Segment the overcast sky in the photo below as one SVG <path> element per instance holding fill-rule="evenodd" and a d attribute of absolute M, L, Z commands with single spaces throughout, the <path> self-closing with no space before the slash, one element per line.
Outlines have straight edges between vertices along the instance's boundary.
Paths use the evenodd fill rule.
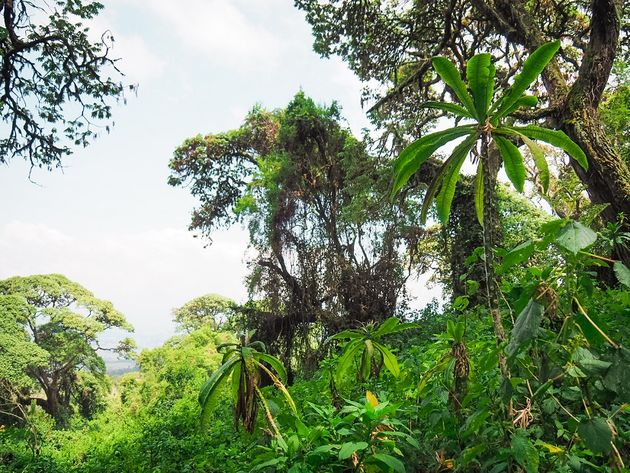
<path fill-rule="evenodd" d="M 210 248 L 187 232 L 190 212 L 195 203 L 186 190 L 167 186 L 167 164 L 176 146 L 189 136 L 223 131 L 238 127 L 248 110 L 257 102 L 268 108 L 284 107 L 300 88 L 320 103 L 340 102 L 349 125 L 356 132 L 368 125 L 360 105 L 360 83 L 339 59 L 321 60 L 312 50 L 311 30 L 291 0 L 104 0 L 105 9 L 92 26 L 93 31 L 112 30 L 116 41 L 114 52 L 129 82 L 139 83 L 138 93 L 127 96 L 127 104 L 114 109 L 115 128 L 66 160 L 64 171 L 34 171 L 29 182 L 29 168 L 24 162 L 13 161 L 0 169 L 0 278 L 28 274 L 62 273 L 94 292 L 97 297 L 111 300 L 136 328 L 135 338 L 141 347 L 157 346 L 173 333 L 170 310 L 195 297 L 212 291 L 244 302 L 246 233 L 238 227 L 216 235 Z M 435 295 L 415 286 L 423 301 Z"/>

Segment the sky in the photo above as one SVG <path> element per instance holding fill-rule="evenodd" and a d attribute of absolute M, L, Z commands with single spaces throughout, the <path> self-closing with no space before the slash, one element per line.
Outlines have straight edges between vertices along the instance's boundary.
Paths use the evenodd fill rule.
<path fill-rule="evenodd" d="M 202 294 L 217 293 L 242 302 L 247 298 L 244 283 L 247 234 L 240 226 L 215 233 L 211 247 L 186 230 L 195 201 L 186 189 L 167 186 L 168 163 L 175 148 L 188 137 L 237 128 L 255 103 L 271 109 L 285 106 L 300 89 L 319 103 L 338 101 L 350 128 L 356 133 L 369 125 L 360 104 L 361 84 L 338 58 L 323 59 L 313 52 L 310 28 L 291 0 L 102 0 L 106 9 L 89 25 L 95 34 L 109 29 L 115 37 L 113 55 L 120 58 L 119 67 L 126 75 L 125 82 L 138 84 L 137 94 L 127 93 L 126 104 L 118 104 L 113 111 L 115 127 L 64 161 L 64 170 L 33 170 L 23 161 L 15 160 L 0 168 L 0 276 L 60 273 L 83 285 L 98 297 L 112 301 L 135 327 L 134 337 L 141 348 L 157 346 L 174 333 L 171 310 Z M 440 293 L 417 282 L 411 282 L 421 305 Z"/>

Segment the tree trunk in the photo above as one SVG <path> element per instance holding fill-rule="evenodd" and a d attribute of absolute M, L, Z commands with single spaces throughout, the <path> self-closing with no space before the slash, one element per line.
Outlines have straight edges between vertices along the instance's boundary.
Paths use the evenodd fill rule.
<path fill-rule="evenodd" d="M 609 207 L 604 211 L 603 216 L 608 222 L 615 222 L 621 212 L 630 217 L 630 172 L 626 163 L 614 148 L 610 139 L 606 134 L 598 113 L 598 107 L 610 75 L 617 51 L 624 0 L 592 0 L 589 43 L 585 50 L 577 77 L 570 86 L 568 75 L 561 70 L 557 62 L 552 61 L 543 73 L 543 82 L 552 100 L 560 109 L 554 124 L 561 129 L 585 151 L 589 164 L 589 170 L 585 171 L 572 160 L 572 165 L 586 187 L 592 201 L 596 203 L 608 203 Z M 497 0 L 493 8 L 488 2 L 474 0 L 475 7 L 489 20 L 497 26 L 497 33 L 517 42 L 531 52 L 548 40 L 533 14 L 526 9 L 524 1 L 510 0 Z M 626 264 L 630 264 L 630 252 L 618 247 L 617 254 Z"/>
<path fill-rule="evenodd" d="M 592 6 L 591 29 L 589 45 L 585 52 L 578 76 L 567 95 L 559 125 L 567 134 L 574 141 L 580 146 L 587 156 L 589 167 L 586 171 L 572 161 L 575 171 L 585 185 L 592 201 L 599 204 L 604 203 L 610 204 L 602 214 L 607 222 L 616 222 L 621 212 L 630 217 L 630 170 L 608 137 L 598 112 L 599 104 L 608 80 L 617 51 L 623 5 L 623 0 L 594 0 Z M 618 256 L 626 265 L 630 264 L 630 252 L 622 248 L 617 248 L 616 252 Z"/>
<path fill-rule="evenodd" d="M 494 332 L 498 346 L 502 344 L 507 340 L 501 314 L 499 310 L 499 291 L 494 268 L 494 244 L 497 233 L 498 222 L 496 218 L 497 194 L 496 190 L 498 169 L 501 161 L 498 151 L 494 146 L 490 149 L 488 136 L 484 136 L 482 140 L 483 179 L 484 185 L 483 232 L 484 242 L 485 268 L 487 303 L 493 323 Z M 504 379 L 509 379 L 510 375 L 507 365 L 507 361 L 504 351 L 499 351 L 499 368 Z"/>
<path fill-rule="evenodd" d="M 46 399 L 42 405 L 43 409 L 53 418 L 58 426 L 63 426 L 63 420 L 61 414 L 61 406 L 59 396 L 59 388 L 53 384 L 44 388 Z"/>

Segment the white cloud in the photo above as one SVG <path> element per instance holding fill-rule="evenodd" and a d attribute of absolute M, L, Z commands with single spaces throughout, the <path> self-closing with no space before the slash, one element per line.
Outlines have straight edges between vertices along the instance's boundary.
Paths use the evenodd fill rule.
<path fill-rule="evenodd" d="M 246 271 L 243 256 L 247 241 L 243 230 L 235 229 L 216 233 L 213 245 L 204 249 L 204 241 L 194 239 L 188 231 L 168 228 L 137 233 L 119 233 L 104 235 L 69 235 L 45 225 L 19 222 L 0 225 L 0 278 L 21 275 L 60 273 L 83 285 L 98 297 L 112 301 L 136 328 L 136 338 L 142 347 L 159 344 L 172 333 L 171 309 L 195 297 L 212 291 L 242 301 L 245 297 L 243 281 Z"/>
<path fill-rule="evenodd" d="M 204 60 L 208 60 L 214 64 L 246 70 L 254 70 L 263 65 L 270 67 L 276 66 L 280 58 L 282 43 L 260 19 L 249 18 L 245 12 L 250 6 L 222 0 L 190 0 L 175 2 L 168 0 L 123 0 L 154 14 L 170 27 L 164 31 L 164 35 L 173 34 L 189 49 L 204 55 Z M 277 3 L 268 1 L 270 7 Z"/>

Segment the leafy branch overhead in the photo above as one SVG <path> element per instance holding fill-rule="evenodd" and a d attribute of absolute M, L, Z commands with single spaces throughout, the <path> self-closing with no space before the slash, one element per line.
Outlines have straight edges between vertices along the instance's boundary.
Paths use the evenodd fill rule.
<path fill-rule="evenodd" d="M 50 168 L 61 166 L 62 157 L 71 153 L 71 146 L 86 146 L 91 138 L 95 137 L 99 129 L 109 130 L 109 120 L 111 116 L 111 103 L 123 95 L 124 85 L 116 78 L 123 77 L 112 55 L 114 40 L 109 30 L 102 34 L 98 40 L 93 40 L 88 28 L 82 22 L 93 20 L 103 7 L 102 3 L 86 1 L 55 0 L 51 2 L 33 2 L 25 0 L 0 0 L 0 11 L 3 21 L 0 25 L 0 120 L 5 124 L 0 142 L 0 165 L 15 157 L 21 157 L 29 161 L 32 166 Z"/>
<path fill-rule="evenodd" d="M 479 222 L 483 225 L 483 178 L 485 154 L 479 147 L 485 141 L 497 147 L 509 179 L 519 192 L 523 192 L 526 173 L 522 155 L 516 143 L 522 141 L 529 150 L 539 171 L 544 191 L 549 187 L 549 169 L 542 149 L 535 141 L 543 141 L 564 151 L 572 157 L 585 169 L 589 167 L 584 152 L 562 131 L 548 129 L 533 125 L 515 126 L 511 124 L 510 116 L 519 109 L 536 106 L 538 98 L 525 94 L 561 47 L 558 40 L 543 45 L 531 54 L 524 63 L 521 72 L 514 79 L 514 83 L 495 101 L 495 70 L 490 53 L 477 54 L 468 61 L 466 69 L 466 83 L 461 77 L 455 65 L 445 57 L 435 57 L 432 62 L 434 69 L 460 104 L 444 102 L 425 102 L 422 107 L 439 109 L 466 121 L 472 122 L 426 135 L 409 145 L 399 156 L 394 165 L 394 179 L 392 195 L 400 191 L 421 166 L 442 147 L 458 139 L 463 139 L 453 150 L 450 156 L 442 165 L 428 187 L 422 208 L 421 221 L 425 221 L 431 202 L 435 199 L 439 220 L 447 223 L 456 186 L 463 163 L 470 154 L 479 157 L 475 182 L 475 205 Z"/>

